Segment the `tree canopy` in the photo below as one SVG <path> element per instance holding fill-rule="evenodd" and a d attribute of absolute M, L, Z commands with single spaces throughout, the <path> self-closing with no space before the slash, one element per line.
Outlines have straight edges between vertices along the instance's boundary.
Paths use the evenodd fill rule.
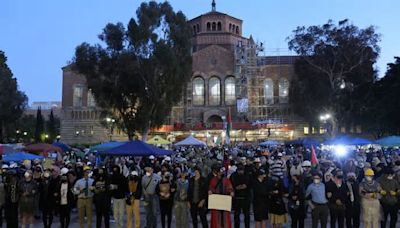
<path fill-rule="evenodd" d="M 375 28 L 372 26 L 362 29 L 352 24 L 347 20 L 340 21 L 337 25 L 330 20 L 325 25 L 305 27 L 303 26 L 296 28 L 288 39 L 289 48 L 294 51 L 300 56 L 295 65 L 295 70 L 297 77 L 291 88 L 291 102 L 297 112 L 312 124 L 318 123 L 320 114 L 325 113 L 330 113 L 335 126 L 351 124 L 354 118 L 354 113 L 362 109 L 365 104 L 365 99 L 370 92 L 374 81 L 376 80 L 376 73 L 373 66 L 379 54 L 380 50 L 378 43 L 380 40 L 380 35 L 376 33 Z"/>
<path fill-rule="evenodd" d="M 4 52 L 0 50 L 0 142 L 8 141 L 10 135 L 14 135 L 16 130 L 15 125 L 17 121 L 22 115 L 27 103 L 27 96 L 22 92 L 18 88 L 17 79 L 15 79 L 11 70 L 7 64 L 7 58 Z"/>
<path fill-rule="evenodd" d="M 191 31 L 186 18 L 182 12 L 174 12 L 172 8 L 168 2 L 161 3 L 151 2 L 142 3 L 136 12 L 136 18 L 130 19 L 126 29 L 122 23 L 110 24 L 106 25 L 99 37 L 103 44 L 91 45 L 85 42 L 76 48 L 73 66 L 80 73 L 86 76 L 88 86 L 91 90 L 98 106 L 104 109 L 105 113 L 116 120 L 115 124 L 127 134 L 131 140 L 136 132 L 146 135 L 149 129 L 161 126 L 170 113 L 172 106 L 181 100 L 183 89 L 191 75 Z"/>

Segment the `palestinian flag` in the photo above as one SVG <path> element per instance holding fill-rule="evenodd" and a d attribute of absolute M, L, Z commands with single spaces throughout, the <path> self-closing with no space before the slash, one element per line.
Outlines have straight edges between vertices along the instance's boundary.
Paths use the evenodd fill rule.
<path fill-rule="evenodd" d="M 315 150 L 313 145 L 311 145 L 311 161 L 312 167 L 313 167 L 315 168 L 318 164 L 319 163 L 317 158 Z"/>
<path fill-rule="evenodd" d="M 229 107 L 227 119 L 226 132 L 226 137 L 225 140 L 226 138 L 225 142 L 227 146 L 228 145 L 230 144 L 230 132 L 232 128 L 232 120 L 230 110 L 230 109 Z"/>

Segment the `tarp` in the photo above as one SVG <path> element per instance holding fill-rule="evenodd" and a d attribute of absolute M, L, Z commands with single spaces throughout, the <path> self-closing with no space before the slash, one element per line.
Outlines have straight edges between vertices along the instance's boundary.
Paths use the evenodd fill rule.
<path fill-rule="evenodd" d="M 190 136 L 183 140 L 175 144 L 175 146 L 206 146 L 206 143 L 202 141 L 197 139 L 190 135 Z"/>
<path fill-rule="evenodd" d="M 352 138 L 351 141 L 351 145 L 358 145 L 362 146 L 363 145 L 367 145 L 374 144 L 374 142 L 370 140 L 363 138 L 355 137 L 357 138 Z"/>
<path fill-rule="evenodd" d="M 167 145 L 171 144 L 171 142 L 165 139 L 160 136 L 156 136 L 146 142 L 149 144 L 156 145 Z"/>
<path fill-rule="evenodd" d="M 109 142 L 103 143 L 93 146 L 90 148 L 90 152 L 99 152 L 109 150 L 115 148 L 124 144 L 128 142 L 126 141 L 111 141 Z"/>
<path fill-rule="evenodd" d="M 390 136 L 386 137 L 376 140 L 375 143 L 380 145 L 383 146 L 391 147 L 392 146 L 400 146 L 400 136 Z"/>
<path fill-rule="evenodd" d="M 62 142 L 55 142 L 51 145 L 59 147 L 63 150 L 63 152 L 71 151 L 72 148 L 68 145 Z"/>
<path fill-rule="evenodd" d="M 332 139 L 330 139 L 324 142 L 325 145 L 357 145 L 361 146 L 362 145 L 366 145 L 373 144 L 373 142 L 367 139 L 358 137 L 343 136 L 339 136 Z"/>
<path fill-rule="evenodd" d="M 148 156 L 152 155 L 157 156 L 164 155 L 168 155 L 172 154 L 172 151 L 168 150 L 161 149 L 146 143 L 142 141 L 136 140 L 132 141 L 130 141 L 120 146 L 101 152 L 100 153 L 100 154 L 110 156 Z"/>
<path fill-rule="evenodd" d="M 275 145 L 279 145 L 282 144 L 277 141 L 272 140 L 268 140 L 266 141 L 265 141 L 259 144 L 261 146 L 270 146 Z"/>
<path fill-rule="evenodd" d="M 315 146 L 320 144 L 321 143 L 317 140 L 313 138 L 309 138 L 307 137 L 305 138 L 300 138 L 295 140 L 287 141 L 286 144 L 289 145 L 298 145 L 311 146 L 311 145 Z"/>
<path fill-rule="evenodd" d="M 31 144 L 26 146 L 24 150 L 28 152 L 41 153 L 43 153 L 44 156 L 47 156 L 49 152 L 56 152 L 61 154 L 63 151 L 60 147 L 45 143 L 38 143 L 36 144 Z"/>
<path fill-rule="evenodd" d="M 3 161 L 7 162 L 16 161 L 33 160 L 38 159 L 42 159 L 45 157 L 23 152 L 19 152 L 12 154 L 3 156 Z"/>
<path fill-rule="evenodd" d="M 5 154 L 3 155 L 10 154 L 18 152 L 16 151 L 18 150 L 16 150 L 11 146 L 13 145 L 4 144 L 0 144 L 0 154 Z"/>

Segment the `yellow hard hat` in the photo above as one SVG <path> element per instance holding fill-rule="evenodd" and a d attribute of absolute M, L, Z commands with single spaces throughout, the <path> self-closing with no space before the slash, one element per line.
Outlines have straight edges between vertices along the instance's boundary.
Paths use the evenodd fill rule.
<path fill-rule="evenodd" d="M 368 168 L 368 169 L 365 170 L 364 175 L 365 176 L 374 176 L 374 171 L 373 170 Z"/>
<path fill-rule="evenodd" d="M 85 171 L 90 170 L 92 169 L 88 166 L 84 166 L 83 170 Z"/>

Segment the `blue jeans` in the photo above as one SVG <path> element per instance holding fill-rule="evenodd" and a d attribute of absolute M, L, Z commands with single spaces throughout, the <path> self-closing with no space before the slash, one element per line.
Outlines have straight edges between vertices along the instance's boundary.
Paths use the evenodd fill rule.
<path fill-rule="evenodd" d="M 157 217 L 156 217 L 158 201 L 158 197 L 155 195 L 146 195 L 144 199 L 144 206 L 146 214 L 146 228 L 156 228 L 157 224 Z"/>

